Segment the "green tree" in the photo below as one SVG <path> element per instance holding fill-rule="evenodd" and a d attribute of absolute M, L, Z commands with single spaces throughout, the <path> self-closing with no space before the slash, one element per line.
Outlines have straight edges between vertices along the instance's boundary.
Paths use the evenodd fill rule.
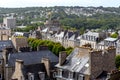
<path fill-rule="evenodd" d="M 119 68 L 120 68 L 120 55 L 117 55 L 115 59 L 116 67 Z"/>

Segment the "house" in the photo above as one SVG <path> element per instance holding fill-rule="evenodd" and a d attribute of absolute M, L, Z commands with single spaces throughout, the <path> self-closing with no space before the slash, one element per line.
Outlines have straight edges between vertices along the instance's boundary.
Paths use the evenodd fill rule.
<path fill-rule="evenodd" d="M 118 39 L 119 38 L 114 38 L 108 37 L 106 38 L 102 41 L 98 43 L 97 48 L 104 50 L 106 48 L 111 47 L 109 46 L 114 46 L 116 49 L 117 44 L 116 43 Z"/>
<path fill-rule="evenodd" d="M 4 17 L 3 21 L 3 25 L 4 24 L 10 28 L 11 29 L 17 28 L 16 27 L 16 19 L 13 17 Z"/>
<path fill-rule="evenodd" d="M 112 70 L 116 69 L 115 66 L 115 51 L 116 51 L 114 47 L 110 47 L 104 51 L 100 50 L 93 50 L 90 48 L 82 47 L 80 47 L 75 48 L 71 54 L 67 57 L 66 58 L 66 53 L 64 52 L 60 53 L 59 58 L 59 62 L 56 66 L 57 68 L 57 72 L 55 74 L 55 78 L 56 76 L 57 80 L 106 80 L 107 76 L 108 73 Z"/>
<path fill-rule="evenodd" d="M 5 26 L 1 26 L 0 29 L 0 40 L 9 40 L 9 38 L 11 35 L 11 29 Z"/>
<path fill-rule="evenodd" d="M 68 47 L 73 47 L 73 48 L 80 45 L 80 39 L 79 32 L 75 32 L 68 40 Z"/>
<path fill-rule="evenodd" d="M 30 52 L 32 51 L 26 52 L 25 51 L 23 52 L 13 53 L 12 50 L 12 48 L 8 48 L 4 49 L 2 53 L 0 55 L 1 66 L 0 67 L 1 71 L 0 76 L 1 80 L 54 80 L 53 75 L 52 75 L 54 72 L 54 64 L 55 66 L 58 62 L 58 57 L 56 56 L 50 51 L 47 48 L 41 47 L 39 51 Z"/>
<path fill-rule="evenodd" d="M 73 31 L 67 31 L 67 32 L 64 37 L 63 40 L 63 45 L 65 48 L 69 47 L 68 43 L 70 36 L 71 38 L 74 33 Z"/>
<path fill-rule="evenodd" d="M 46 22 L 44 24 L 44 28 L 40 29 L 37 30 L 41 30 L 40 31 L 42 35 L 42 39 L 46 39 L 45 40 L 50 38 L 48 37 L 52 37 L 50 36 L 61 30 L 59 20 L 54 20 L 48 19 L 50 20 L 46 20 Z"/>
<path fill-rule="evenodd" d="M 105 32 L 94 32 L 88 31 L 88 32 L 83 34 L 81 38 L 80 43 L 81 43 L 80 46 L 87 44 L 91 44 L 91 46 L 93 49 L 97 49 L 96 48 L 97 43 L 104 39 L 105 37 L 106 39 L 106 35 L 107 36 Z"/>
<path fill-rule="evenodd" d="M 36 31 L 31 31 L 29 35 L 29 38 L 33 38 L 42 39 L 42 33 L 41 35 L 40 31 L 34 30 Z"/>

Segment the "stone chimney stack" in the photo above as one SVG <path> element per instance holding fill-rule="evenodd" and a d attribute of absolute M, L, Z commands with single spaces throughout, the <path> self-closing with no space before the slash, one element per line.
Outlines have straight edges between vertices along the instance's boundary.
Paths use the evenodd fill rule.
<path fill-rule="evenodd" d="M 110 71 L 117 69 L 115 67 L 115 63 L 116 49 L 113 47 L 108 47 L 108 49 L 106 49 L 105 53 L 104 51 L 104 55 L 103 59 L 104 65 L 103 70 L 108 72 L 112 72 Z"/>
<path fill-rule="evenodd" d="M 66 59 L 67 55 L 65 51 L 63 51 L 59 53 L 59 65 L 62 66 Z"/>
<path fill-rule="evenodd" d="M 4 49 L 2 55 L 3 53 L 3 56 L 5 64 L 9 63 L 8 62 L 8 54 L 9 56 L 8 50 Z"/>
<path fill-rule="evenodd" d="M 95 79 L 96 77 L 102 73 L 103 69 L 103 63 L 102 58 L 103 60 L 102 55 L 102 51 L 100 50 L 98 51 L 90 51 L 89 55 L 90 59 L 89 65 L 90 67 L 91 79 Z"/>
<path fill-rule="evenodd" d="M 50 60 L 47 58 L 42 58 L 41 63 L 44 63 L 47 73 L 48 77 L 50 77 Z"/>
<path fill-rule="evenodd" d="M 12 79 L 23 80 L 25 80 L 24 77 L 23 73 L 24 75 L 23 70 L 24 66 L 23 68 L 24 64 L 23 60 L 19 60 L 17 59 L 15 63 L 15 72 L 13 74 Z"/>

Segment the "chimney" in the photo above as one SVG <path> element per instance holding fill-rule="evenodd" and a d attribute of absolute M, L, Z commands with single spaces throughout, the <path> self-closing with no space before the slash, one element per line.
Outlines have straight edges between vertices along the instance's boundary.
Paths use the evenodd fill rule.
<path fill-rule="evenodd" d="M 92 80 L 96 78 L 96 77 L 102 73 L 103 69 L 103 57 L 102 50 L 93 50 L 89 52 L 89 59 L 90 57 L 89 64 L 90 68 L 91 78 Z"/>
<path fill-rule="evenodd" d="M 42 46 L 38 46 L 37 49 L 37 51 L 46 50 L 48 50 L 48 46 L 40 45 Z"/>
<path fill-rule="evenodd" d="M 45 68 L 47 72 L 48 77 L 50 77 L 50 60 L 47 58 L 42 58 L 41 63 L 44 63 L 45 67 Z"/>
<path fill-rule="evenodd" d="M 20 60 L 16 59 L 15 66 L 15 71 L 12 76 L 12 79 L 25 80 L 24 77 L 23 73 L 24 75 L 23 70 L 24 66 L 23 68 L 24 64 L 23 60 Z"/>
<path fill-rule="evenodd" d="M 106 71 L 110 72 L 112 70 L 117 69 L 115 67 L 115 63 L 116 49 L 114 47 L 110 46 L 111 47 L 108 47 L 104 53 L 103 62 L 104 62 L 103 66 L 104 64 L 103 70 Z"/>
<path fill-rule="evenodd" d="M 67 55 L 65 51 L 63 51 L 59 53 L 59 65 L 62 66 L 66 59 Z"/>
<path fill-rule="evenodd" d="M 11 48 L 6 48 L 4 49 L 2 55 L 3 53 L 3 57 L 6 65 L 8 62 L 8 56 L 10 52 L 12 52 L 13 49 Z"/>

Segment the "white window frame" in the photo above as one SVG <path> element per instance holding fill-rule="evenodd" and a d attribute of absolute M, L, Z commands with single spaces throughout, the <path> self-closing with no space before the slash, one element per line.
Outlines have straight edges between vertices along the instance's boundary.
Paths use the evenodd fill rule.
<path fill-rule="evenodd" d="M 73 72 L 69 72 L 69 77 L 67 78 L 72 79 L 73 79 Z"/>

